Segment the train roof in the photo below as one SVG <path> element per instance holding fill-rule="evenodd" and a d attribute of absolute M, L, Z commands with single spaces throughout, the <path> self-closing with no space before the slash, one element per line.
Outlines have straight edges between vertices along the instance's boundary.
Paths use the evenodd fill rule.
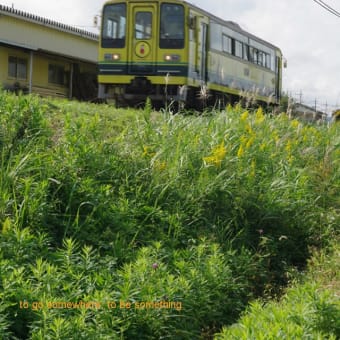
<path fill-rule="evenodd" d="M 225 20 L 189 2 L 182 0 L 176 0 L 179 2 L 186 4 L 192 8 L 203 13 L 207 16 L 215 21 L 224 25 L 241 34 L 245 35 L 250 38 L 256 41 L 269 47 L 280 51 L 281 52 L 280 48 L 279 48 L 271 43 L 260 38 L 242 29 L 240 25 L 237 22 Z"/>

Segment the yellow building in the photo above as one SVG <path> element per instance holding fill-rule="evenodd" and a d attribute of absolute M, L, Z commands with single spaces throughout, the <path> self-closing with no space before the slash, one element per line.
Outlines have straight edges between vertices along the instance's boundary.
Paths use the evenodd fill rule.
<path fill-rule="evenodd" d="M 9 90 L 21 90 L 26 93 L 37 93 L 44 96 L 58 96 L 67 98 L 90 99 L 97 97 L 97 83 L 96 78 L 97 70 L 98 36 L 95 34 L 5 6 L 0 5 L 0 86 Z"/>

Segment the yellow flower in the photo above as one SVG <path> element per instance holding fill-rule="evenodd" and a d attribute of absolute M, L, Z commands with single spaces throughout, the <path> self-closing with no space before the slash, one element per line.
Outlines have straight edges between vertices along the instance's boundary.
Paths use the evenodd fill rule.
<path fill-rule="evenodd" d="M 252 128 L 250 124 L 247 124 L 246 128 L 246 132 L 247 130 L 248 134 L 253 135 L 255 134 L 253 130 L 252 129 Z"/>
<path fill-rule="evenodd" d="M 214 150 L 213 148 L 212 154 L 217 158 L 221 159 L 221 160 L 225 157 L 226 153 L 226 149 L 224 145 L 224 141 L 222 141 L 222 143 L 218 145 Z"/>
<path fill-rule="evenodd" d="M 222 141 L 222 143 L 215 147 L 212 151 L 212 155 L 205 157 L 203 157 L 203 160 L 205 164 L 212 164 L 218 166 L 220 166 L 222 161 L 225 157 L 226 153 L 226 149 L 224 145 L 224 141 Z"/>
<path fill-rule="evenodd" d="M 150 149 L 152 149 L 148 146 L 143 146 L 143 152 L 142 156 L 145 157 L 153 157 L 155 154 L 155 152 L 151 152 Z"/>
<path fill-rule="evenodd" d="M 293 164 L 292 163 L 294 159 L 294 156 L 292 154 L 292 142 L 289 140 L 288 139 L 287 146 L 286 144 L 285 149 L 287 153 L 287 159 L 289 164 Z"/>
<path fill-rule="evenodd" d="M 238 150 L 237 155 L 240 159 L 242 157 L 244 153 L 244 149 L 242 144 L 241 144 Z"/>
<path fill-rule="evenodd" d="M 262 107 L 259 107 L 257 111 L 256 110 L 255 121 L 256 124 L 260 124 L 265 120 L 265 116 L 264 116 Z"/>
<path fill-rule="evenodd" d="M 251 138 L 250 137 L 246 144 L 246 147 L 247 149 L 250 148 L 253 143 L 255 138 L 254 137 L 253 135 Z"/>
<path fill-rule="evenodd" d="M 149 147 L 147 146 L 143 146 L 143 157 L 146 157 L 148 154 Z"/>
<path fill-rule="evenodd" d="M 247 110 L 245 111 L 241 114 L 241 121 L 246 121 L 248 119 L 249 113 Z"/>
<path fill-rule="evenodd" d="M 264 141 L 260 146 L 260 150 L 263 151 L 264 151 L 266 147 L 266 143 Z"/>
<path fill-rule="evenodd" d="M 291 125 L 293 128 L 297 128 L 300 124 L 299 121 L 298 121 L 295 119 L 291 121 Z"/>
<path fill-rule="evenodd" d="M 157 160 L 154 163 L 154 169 L 161 171 L 162 171 L 166 169 L 167 163 L 165 161 L 161 161 Z"/>
<path fill-rule="evenodd" d="M 203 157 L 203 160 L 206 165 L 211 165 L 220 166 L 221 164 L 221 160 L 220 160 L 214 156 L 206 156 L 208 157 Z"/>
<path fill-rule="evenodd" d="M 273 131 L 272 134 L 272 136 L 276 144 L 278 143 L 280 139 L 278 134 L 277 131 Z"/>
<path fill-rule="evenodd" d="M 289 139 L 285 148 L 285 150 L 286 150 L 288 154 L 291 154 L 292 146 L 292 144 L 290 140 Z"/>

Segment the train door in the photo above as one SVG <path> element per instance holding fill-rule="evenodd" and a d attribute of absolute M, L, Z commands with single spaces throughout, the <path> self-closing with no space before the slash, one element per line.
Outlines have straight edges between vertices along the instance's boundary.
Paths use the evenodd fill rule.
<path fill-rule="evenodd" d="M 154 73 L 155 69 L 155 65 L 154 61 L 156 57 L 157 48 L 156 44 L 157 30 L 157 8 L 156 3 L 149 2 L 148 5 L 137 3 L 131 3 L 129 11 L 130 11 L 130 29 L 129 33 L 130 37 L 128 40 L 130 42 L 128 54 L 130 62 L 128 68 L 130 74 L 141 75 Z"/>
<path fill-rule="evenodd" d="M 197 43 L 196 64 L 198 72 L 199 79 L 202 83 L 206 83 L 207 79 L 207 55 L 208 41 L 207 43 L 208 35 L 208 19 L 203 17 L 198 17 L 197 24 Z"/>
<path fill-rule="evenodd" d="M 276 99 L 279 103 L 280 100 L 281 92 L 281 74 L 282 70 L 281 69 L 282 65 L 282 61 L 280 57 L 276 57 L 276 65 L 275 69 L 276 77 L 275 91 Z"/>

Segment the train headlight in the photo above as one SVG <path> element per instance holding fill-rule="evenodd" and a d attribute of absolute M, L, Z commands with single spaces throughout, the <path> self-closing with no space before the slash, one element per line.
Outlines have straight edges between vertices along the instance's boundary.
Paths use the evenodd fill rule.
<path fill-rule="evenodd" d="M 112 59 L 116 61 L 120 60 L 120 54 L 113 54 L 112 57 Z"/>
<path fill-rule="evenodd" d="M 172 54 L 168 54 L 164 55 L 164 60 L 168 62 L 176 62 L 180 61 L 180 55 Z"/>
<path fill-rule="evenodd" d="M 121 57 L 120 54 L 112 54 L 108 53 L 110 54 L 105 54 L 104 57 L 105 60 L 107 61 L 111 60 L 116 61 L 120 60 Z"/>

